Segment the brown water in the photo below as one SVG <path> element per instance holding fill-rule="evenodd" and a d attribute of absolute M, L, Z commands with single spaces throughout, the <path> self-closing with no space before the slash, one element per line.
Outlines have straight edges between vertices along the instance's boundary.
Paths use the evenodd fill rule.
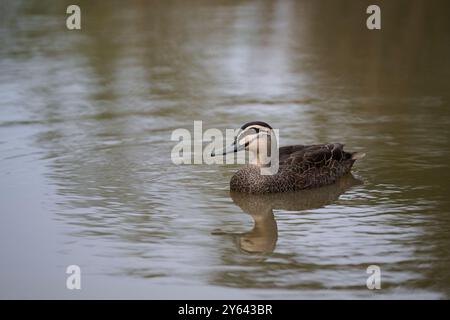
<path fill-rule="evenodd" d="M 450 298 L 450 184 L 449 180 L 450 94 L 450 4 L 446 1 L 378 1 L 382 9 L 382 31 L 368 31 L 365 27 L 367 1 L 176 1 L 162 2 L 78 1 L 82 11 L 82 31 L 68 31 L 65 27 L 65 3 L 57 1 L 1 1 L 0 18 L 0 298 L 422 298 Z M 367 152 L 366 158 L 355 165 L 354 176 L 333 186 L 297 194 L 265 197 L 230 195 L 228 183 L 237 166 L 175 165 L 170 161 L 171 133 L 176 128 L 193 129 L 193 120 L 202 120 L 204 128 L 235 128 L 250 120 L 263 120 L 280 129 L 281 144 L 343 142 L 348 150 Z M 82 290 L 67 290 L 65 268 L 72 263 L 82 267 Z M 382 273 L 382 290 L 371 291 L 366 288 L 366 267 L 378 264 Z"/>

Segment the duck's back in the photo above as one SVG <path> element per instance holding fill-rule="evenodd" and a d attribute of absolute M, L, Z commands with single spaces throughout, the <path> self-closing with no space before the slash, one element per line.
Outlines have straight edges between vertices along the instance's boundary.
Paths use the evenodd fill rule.
<path fill-rule="evenodd" d="M 334 183 L 340 177 L 350 172 L 351 167 L 360 154 L 345 152 L 342 144 L 338 143 L 333 144 L 311 145 L 307 146 L 301 145 L 286 146 L 279 149 L 279 169 L 277 174 L 273 175 L 261 175 L 259 167 L 250 165 L 242 168 L 232 177 L 230 184 L 230 190 L 249 193 L 270 193 L 292 191 L 318 187 Z"/>

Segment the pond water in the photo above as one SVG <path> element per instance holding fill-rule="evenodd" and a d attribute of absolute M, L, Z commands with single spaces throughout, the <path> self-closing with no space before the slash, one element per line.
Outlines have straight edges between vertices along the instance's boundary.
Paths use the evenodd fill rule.
<path fill-rule="evenodd" d="M 1 1 L 0 18 L 0 298 L 249 298 L 294 299 L 337 298 L 350 299 L 417 298 L 444 299 L 450 297 L 450 175 L 449 171 L 450 103 L 450 3 L 442 1 L 379 1 L 382 9 L 382 31 L 368 31 L 365 26 L 367 1 L 185 1 L 156 2 L 78 1 L 82 14 L 82 31 L 68 31 L 65 26 L 67 3 L 54 1 Z M 247 121 L 263 120 L 280 130 L 280 145 L 342 142 L 349 151 L 363 151 L 368 155 L 354 166 L 353 175 L 333 186 L 287 195 L 260 197 L 229 193 L 229 181 L 238 165 L 174 165 L 169 155 L 176 142 L 170 140 L 172 131 L 179 128 L 193 129 L 194 119 L 203 121 L 203 128 L 238 128 Z M 67 290 L 65 269 L 71 264 L 81 266 L 82 290 Z M 381 268 L 381 290 L 368 290 L 366 268 L 374 264 Z"/>

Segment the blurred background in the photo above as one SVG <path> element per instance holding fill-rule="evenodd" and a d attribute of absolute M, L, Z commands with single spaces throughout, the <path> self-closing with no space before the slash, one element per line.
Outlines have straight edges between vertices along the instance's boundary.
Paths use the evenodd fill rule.
<path fill-rule="evenodd" d="M 66 29 L 66 9 L 73 1 L 0 0 L 0 298 L 269 298 L 273 299 L 326 298 L 418 298 L 441 299 L 450 297 L 450 178 L 449 173 L 450 101 L 450 1 L 311 1 L 75 1 L 81 8 L 81 31 Z M 173 165 L 169 155 L 175 143 L 169 137 L 175 128 L 193 129 L 193 120 L 203 120 L 203 128 L 237 128 L 247 121 L 263 120 L 280 130 L 280 145 L 337 142 L 346 143 L 346 150 L 367 152 L 366 158 L 355 165 L 354 176 L 361 181 L 285 199 L 235 199 L 229 195 L 229 179 L 238 166 Z M 381 6 L 382 30 L 372 32 L 366 28 L 366 7 L 372 3 Z M 82 267 L 82 290 L 66 290 L 66 267 L 72 263 Z M 375 263 L 382 271 L 382 290 L 371 291 L 366 288 L 366 268 Z"/>

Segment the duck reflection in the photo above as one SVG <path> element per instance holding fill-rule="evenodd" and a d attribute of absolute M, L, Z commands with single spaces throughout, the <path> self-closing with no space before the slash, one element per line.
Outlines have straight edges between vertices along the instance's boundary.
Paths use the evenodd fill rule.
<path fill-rule="evenodd" d="M 234 237 L 240 250 L 247 253 L 261 253 L 265 254 L 273 252 L 276 246 L 278 235 L 277 223 L 274 217 L 273 210 L 297 211 L 313 209 L 319 208 L 331 203 L 339 198 L 339 196 L 353 186 L 363 183 L 357 179 L 353 175 L 349 174 L 338 180 L 335 184 L 315 189 L 305 190 L 294 192 L 271 194 L 260 194 L 256 195 L 234 192 L 229 192 L 234 203 L 240 207 L 244 212 L 250 214 L 254 221 L 254 226 L 251 231 L 239 234 L 228 234 Z"/>

